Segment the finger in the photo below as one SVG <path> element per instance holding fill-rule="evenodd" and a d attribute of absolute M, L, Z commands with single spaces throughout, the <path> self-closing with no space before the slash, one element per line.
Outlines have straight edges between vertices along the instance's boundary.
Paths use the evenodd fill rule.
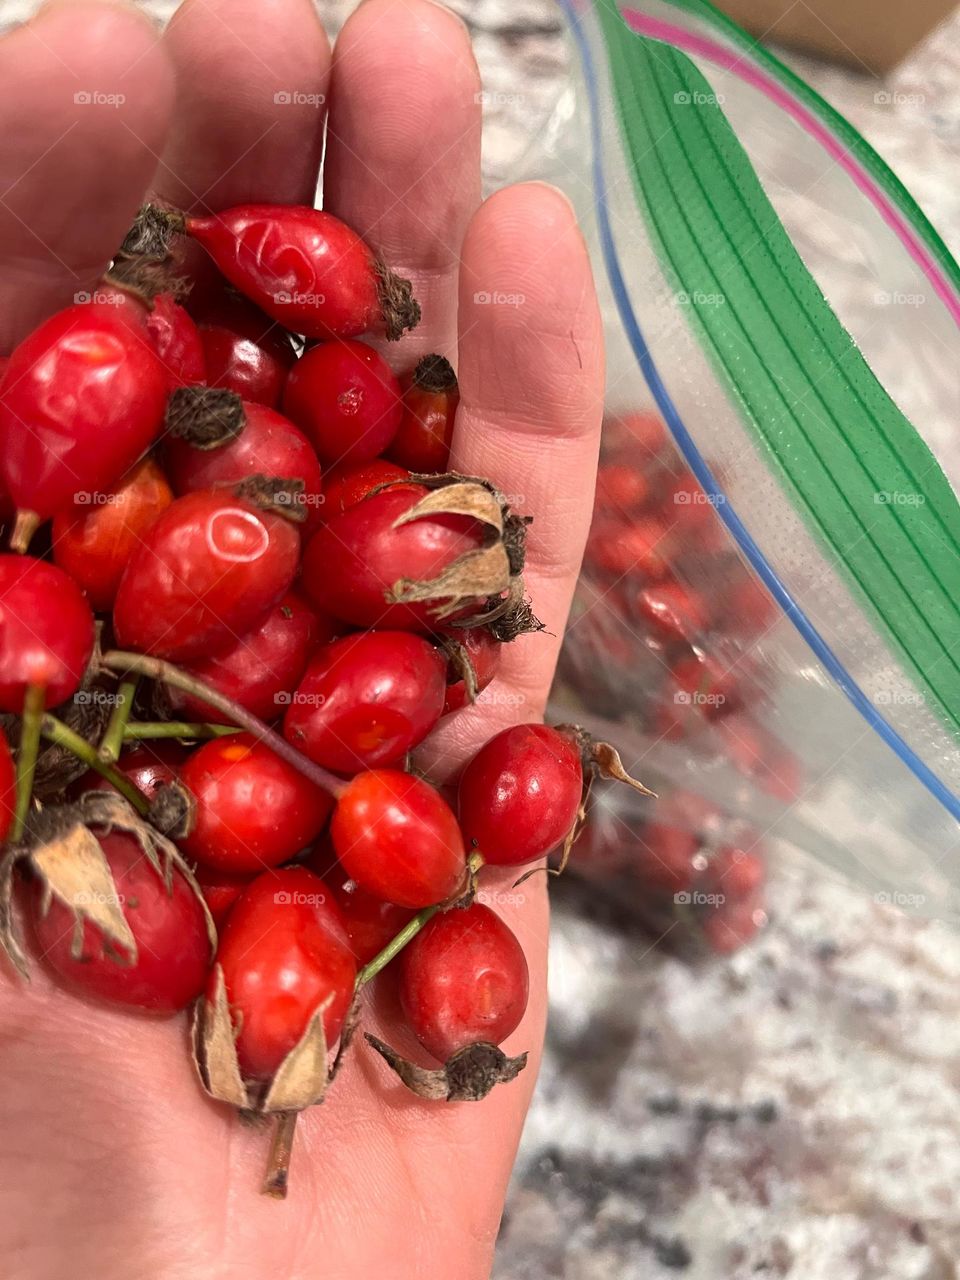
<path fill-rule="evenodd" d="M 318 175 L 330 61 L 330 45 L 311 0 L 186 0 L 171 19 L 163 40 L 177 71 L 177 103 L 172 129 L 157 178 L 158 194 L 183 209 L 211 212 L 244 202 L 313 203 Z"/>
<path fill-rule="evenodd" d="M 72 301 L 76 292 L 90 290 L 108 264 L 148 187 L 169 122 L 173 93 L 173 74 L 151 22 L 119 4 L 86 2 L 53 6 L 0 40 L 0 351 L 6 351 L 50 312 Z"/>
<path fill-rule="evenodd" d="M 556 189 L 535 182 L 507 188 L 490 197 L 473 218 L 465 238 L 460 281 L 460 401 L 453 443 L 452 465 L 461 472 L 489 477 L 503 490 L 516 510 L 534 517 L 528 532 L 525 582 L 534 610 L 547 630 L 523 636 L 503 647 L 500 674 L 480 703 L 452 718 L 437 736 L 437 753 L 454 762 L 505 724 L 541 718 L 579 570 L 592 510 L 604 385 L 602 329 L 587 252 L 568 201 Z"/>
<path fill-rule="evenodd" d="M 400 343 L 386 343 L 384 353 L 397 367 L 409 367 L 424 353 L 436 351 L 455 358 L 457 293 L 460 248 L 466 227 L 480 200 L 480 80 L 466 28 L 455 15 L 428 0 L 368 0 L 349 18 L 335 46 L 328 143 L 324 169 L 324 205 L 351 225 L 402 275 L 410 278 L 422 310 L 421 324 Z"/>

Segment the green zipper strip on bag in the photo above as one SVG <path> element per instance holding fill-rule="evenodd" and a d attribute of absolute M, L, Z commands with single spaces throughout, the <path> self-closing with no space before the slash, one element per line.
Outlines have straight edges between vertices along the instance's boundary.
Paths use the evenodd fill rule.
<path fill-rule="evenodd" d="M 960 724 L 960 508 L 932 453 L 884 390 L 827 303 L 782 226 L 704 77 L 686 55 L 627 30 L 612 0 L 596 0 L 625 150 L 639 204 L 669 283 L 690 299 L 690 317 L 718 374 L 739 401 L 746 423 L 773 463 L 797 509 L 827 555 L 856 588 L 929 701 L 956 734 Z"/>
<path fill-rule="evenodd" d="M 770 77 L 779 82 L 814 115 L 819 117 L 878 184 L 912 227 L 955 288 L 960 292 L 960 266 L 912 196 L 896 175 L 857 130 L 803 79 L 708 0 L 664 0 L 664 3 L 713 29 L 716 38 L 742 50 L 747 60 L 760 66 Z"/>

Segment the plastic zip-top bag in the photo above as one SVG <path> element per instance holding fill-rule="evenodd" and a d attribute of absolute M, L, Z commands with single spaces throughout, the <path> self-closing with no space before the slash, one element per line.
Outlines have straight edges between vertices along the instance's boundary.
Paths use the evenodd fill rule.
<path fill-rule="evenodd" d="M 643 778 L 663 794 L 658 806 L 603 794 L 583 865 L 642 866 L 641 884 L 657 882 L 668 904 L 690 906 L 719 849 L 761 850 L 772 837 L 786 840 L 907 908 L 953 918 L 960 903 L 960 508 L 956 500 L 960 281 L 957 265 L 903 187 L 861 137 L 808 87 L 703 0 L 650 0 L 619 10 L 612 0 L 563 5 L 579 58 L 578 84 L 557 106 L 540 152 L 525 166 L 568 190 L 592 238 L 608 338 L 607 416 L 595 521 L 564 653 L 556 702 L 567 718 L 611 720 Z M 649 828 L 693 831 L 696 856 L 671 878 L 671 854 Z"/>

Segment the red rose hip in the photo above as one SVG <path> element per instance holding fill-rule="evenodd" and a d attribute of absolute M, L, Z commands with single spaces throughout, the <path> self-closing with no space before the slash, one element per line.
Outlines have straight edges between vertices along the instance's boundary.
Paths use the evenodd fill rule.
<path fill-rule="evenodd" d="M 118 643 L 172 661 L 191 660 L 224 651 L 271 609 L 289 588 L 297 568 L 300 541 L 295 527 L 283 518 L 225 490 L 205 490 L 178 498 L 155 522 L 132 557 L 120 583 L 114 609 L 114 630 Z"/>
<path fill-rule="evenodd" d="M 388 597 L 397 583 L 404 579 L 432 581 L 461 556 L 483 545 L 483 527 L 470 517 L 446 514 L 432 515 L 397 525 L 397 521 L 429 491 L 420 486 L 405 486 L 372 494 L 359 503 L 330 518 L 308 544 L 303 557 L 303 589 L 320 608 L 355 626 L 427 631 L 436 627 L 435 609 L 445 601 L 441 598 L 410 603 L 388 603 Z"/>
<path fill-rule="evenodd" d="M 459 388 L 453 368 L 444 357 L 435 354 L 426 356 L 404 380 L 402 396 L 402 414 L 398 429 L 387 452 L 391 459 L 412 471 L 423 473 L 447 471 L 456 412 L 459 401 Z"/>
<path fill-rule="evenodd" d="M 452 810 L 434 788 L 417 777 L 396 770 L 380 769 L 362 773 L 348 783 L 338 799 L 330 829 L 336 855 L 347 874 L 368 892 L 387 901 L 416 909 L 444 901 L 465 883 L 466 861 L 461 834 Z"/>
<path fill-rule="evenodd" d="M 195 824 L 189 835 L 179 842 L 185 853 L 206 866 L 231 873 L 255 873 L 286 861 L 315 840 L 324 826 L 332 808 L 332 799 L 265 746 L 246 734 L 212 740 L 195 751 L 180 770 L 180 781 L 195 800 Z"/>
<path fill-rule="evenodd" d="M 92 652 L 94 640 L 94 622 L 91 608 L 72 579 L 58 567 L 28 556 L 0 555 L 0 709 L 19 714 L 23 709 L 25 693 L 29 685 L 44 686 L 46 706 L 54 706 L 71 696 L 79 687 Z"/>
<path fill-rule="evenodd" d="M 95 493 L 109 490 L 154 440 L 161 428 L 168 386 L 165 372 L 146 335 L 103 306 L 76 305 L 55 314 L 20 343 L 12 353 L 0 394 L 0 473 L 21 516 L 13 547 L 23 551 L 38 520 L 47 519 L 81 492 Z"/>
<path fill-rule="evenodd" d="M 76 501 L 58 511 L 53 520 L 53 552 L 55 561 L 72 576 L 96 610 L 109 610 L 113 605 L 122 575 L 132 555 L 153 523 L 173 501 L 173 494 L 162 471 L 152 459 L 144 458 L 131 469 L 114 488 L 105 494 L 83 494 L 83 501 Z"/>
<path fill-rule="evenodd" d="M 265 619 L 217 656 L 182 665 L 185 671 L 237 703 L 262 720 L 274 720 L 286 709 L 305 670 L 309 656 L 318 644 L 333 638 L 333 626 L 331 620 L 317 613 L 294 592 L 289 592 L 267 615 Z M 221 722 L 223 713 L 174 686 L 167 686 L 167 697 L 171 710 L 187 720 Z"/>
<path fill-rule="evenodd" d="M 288 378 L 283 399 L 284 412 L 307 433 L 322 462 L 326 464 L 367 462 L 384 452 L 396 433 L 402 414 L 399 383 L 386 361 L 365 343 L 357 341 L 319 343 L 308 349 L 292 369 Z"/>
<path fill-rule="evenodd" d="M 460 822 L 467 848 L 478 848 L 487 864 L 519 865 L 542 858 L 563 841 L 574 825 L 581 800 L 583 775 L 580 752 L 571 738 L 543 724 L 523 724 L 505 729 L 488 741 L 468 763 L 461 777 L 458 794 Z"/>
<path fill-rule="evenodd" d="M 348 636 L 324 646 L 315 653 L 284 717 L 284 736 L 313 761 L 334 772 L 351 773 L 394 763 L 423 740 L 441 715 L 445 692 L 446 662 L 437 649 L 422 638 L 407 632 L 377 631 Z"/>
<path fill-rule="evenodd" d="M 205 914 L 198 895 L 182 873 L 174 867 L 169 888 L 145 856 L 139 842 L 127 832 L 117 830 L 97 836 L 114 881 L 120 907 L 136 944 L 136 958 L 117 943 L 106 940 L 98 927 L 85 920 L 79 957 L 73 957 L 74 910 L 54 897 L 45 911 L 42 890 L 38 885 L 32 900 L 32 924 L 44 961 L 65 984 L 82 993 L 116 1005 L 136 1007 L 157 1015 L 171 1015 L 186 1007 L 202 992 L 212 958 Z M 77 906 L 83 905 L 80 891 Z"/>
<path fill-rule="evenodd" d="M 203 246 L 223 275 L 252 301 L 289 330 L 316 338 L 351 337 L 385 326 L 388 338 L 396 338 L 419 321 L 419 308 L 411 297 L 409 283 L 394 276 L 373 254 L 357 234 L 331 214 L 308 206 L 251 204 L 232 207 L 209 217 L 186 217 L 185 230 Z"/>
<path fill-rule="evenodd" d="M 268 872 L 256 878 L 235 902 L 226 921 L 217 954 L 236 1031 L 236 1050 L 243 1077 L 268 1081 L 292 1049 L 299 1043 L 315 1013 L 326 1004 L 322 1020 L 328 1046 L 336 1042 L 352 997 L 356 968 L 341 914 L 322 879 L 301 867 Z"/>
<path fill-rule="evenodd" d="M 445 1062 L 454 1054 L 474 1043 L 500 1044 L 517 1028 L 524 1014 L 528 997 L 528 969 L 522 948 L 512 931 L 489 907 L 476 902 L 465 909 L 455 909 L 434 916 L 400 954 L 399 994 L 404 1013 L 417 1039 L 439 1062 Z"/>

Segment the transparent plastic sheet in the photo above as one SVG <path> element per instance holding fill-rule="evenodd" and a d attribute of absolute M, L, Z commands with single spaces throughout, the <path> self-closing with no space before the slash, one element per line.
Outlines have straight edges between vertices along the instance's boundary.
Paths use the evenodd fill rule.
<path fill-rule="evenodd" d="M 557 181 L 574 200 L 592 242 L 608 338 L 607 421 L 597 514 L 555 694 L 559 713 L 612 721 L 638 773 L 664 794 L 688 796 L 690 818 L 674 803 L 670 821 L 698 832 L 704 857 L 703 801 L 763 850 L 780 838 L 912 911 L 954 918 L 960 901 L 956 658 L 960 656 L 955 618 L 960 512 L 947 479 L 956 481 L 958 298 L 956 267 L 910 200 L 860 138 L 704 4 L 643 3 L 628 10 L 628 22 L 657 40 L 629 33 L 610 1 L 564 7 L 581 69 L 518 175 Z M 643 833 L 655 819 L 647 802 L 626 797 L 601 803 L 599 848 L 613 849 L 617 829 L 645 866 L 659 854 Z M 668 627 L 647 598 L 677 583 L 694 607 Z M 699 207 L 731 210 L 730 176 L 743 161 L 739 207 L 720 224 L 696 220 Z M 792 291 L 791 343 L 766 282 Z M 754 368 L 766 375 L 771 395 L 755 395 Z M 706 162 L 691 146 L 713 146 Z"/>

